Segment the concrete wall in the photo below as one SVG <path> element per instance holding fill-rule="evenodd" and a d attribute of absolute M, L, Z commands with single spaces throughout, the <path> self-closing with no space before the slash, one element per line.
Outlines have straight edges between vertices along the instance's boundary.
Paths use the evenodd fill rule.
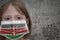
<path fill-rule="evenodd" d="M 25 0 L 25 2 L 27 6 L 27 9 L 28 9 L 32 22 L 32 34 L 31 34 L 31 37 L 30 40 L 60 40 L 60 36 L 57 36 L 58 33 L 60 35 L 60 30 L 59 30 L 59 27 L 60 27 L 59 25 L 60 25 L 60 0 Z M 49 30 L 50 29 L 50 31 L 47 32 L 47 30 Z M 54 29 L 57 29 L 57 30 L 54 30 Z M 54 28 L 56 26 L 56 28 Z M 54 30 L 54 32 L 52 30 Z M 46 34 L 48 34 L 47 36 Z M 45 34 L 46 36 L 44 36 Z M 44 29 L 44 28 L 46 28 Z M 46 30 L 44 31 L 44 30 Z M 50 28 L 49 27 L 50 27 Z M 49 28 L 49 29 L 48 28 Z M 51 28 L 51 29 L 50 28 Z M 58 31 L 57 31 L 58 30 Z M 51 31 L 51 32 L 50 31 Z M 56 34 L 55 34 L 56 33 Z M 51 35 L 50 35 L 51 34 Z M 53 35 L 53 36 L 52 36 Z M 54 36 L 55 35 L 55 36 Z"/>

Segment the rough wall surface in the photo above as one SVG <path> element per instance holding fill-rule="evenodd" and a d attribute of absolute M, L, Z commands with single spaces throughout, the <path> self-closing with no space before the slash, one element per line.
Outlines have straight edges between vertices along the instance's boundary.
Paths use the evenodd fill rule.
<path fill-rule="evenodd" d="M 30 40 L 60 40 L 60 35 L 59 37 L 60 33 L 60 29 L 59 31 L 60 25 L 60 0 L 25 0 L 25 2 L 27 6 L 27 8 L 29 12 L 32 22 L 32 32 Z"/>
<path fill-rule="evenodd" d="M 59 30 L 60 26 L 60 0 L 24 0 L 25 4 L 26 2 L 27 9 L 30 15 L 32 22 L 32 33 L 30 39 L 31 40 L 60 40 L 60 28 Z"/>

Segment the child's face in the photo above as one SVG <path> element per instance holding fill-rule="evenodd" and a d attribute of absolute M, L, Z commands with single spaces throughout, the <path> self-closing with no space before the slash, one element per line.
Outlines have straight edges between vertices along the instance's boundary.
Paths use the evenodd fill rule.
<path fill-rule="evenodd" d="M 13 7 L 15 6 L 9 5 L 8 9 L 3 13 L 2 17 L 2 21 L 7 21 L 18 20 L 26 20 L 25 14 L 24 16 L 22 11 L 20 11 L 20 13 L 16 10 L 17 9 Z"/>
<path fill-rule="evenodd" d="M 22 11 L 20 11 L 20 13 L 16 10 L 17 9 L 13 7 L 15 6 L 9 5 L 8 9 L 3 13 L 2 17 L 2 21 L 8 21 L 19 20 L 26 20 L 25 14 L 24 16 Z M 20 40 L 24 40 L 23 37 L 22 39 L 18 39 Z"/>

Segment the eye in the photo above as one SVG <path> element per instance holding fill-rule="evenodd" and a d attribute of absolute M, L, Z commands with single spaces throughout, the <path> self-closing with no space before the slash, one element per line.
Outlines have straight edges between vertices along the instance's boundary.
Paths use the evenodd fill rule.
<path fill-rule="evenodd" d="M 18 20 L 22 19 L 20 18 L 22 17 L 17 17 Z"/>
<path fill-rule="evenodd" d="M 10 20 L 10 18 L 5 18 L 5 20 Z"/>

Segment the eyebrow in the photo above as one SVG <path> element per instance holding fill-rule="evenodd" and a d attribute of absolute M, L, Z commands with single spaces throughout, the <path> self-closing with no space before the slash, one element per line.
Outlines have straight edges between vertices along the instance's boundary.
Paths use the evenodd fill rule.
<path fill-rule="evenodd" d="M 21 17 L 25 17 L 25 15 L 17 15 L 15 16 Z"/>
<path fill-rule="evenodd" d="M 16 17 L 19 16 L 17 17 L 22 17 L 24 15 L 16 15 Z"/>
<path fill-rule="evenodd" d="M 5 16 L 7 15 L 1 17 L 3 18 L 7 17 L 6 18 L 11 16 L 9 15 Z"/>

